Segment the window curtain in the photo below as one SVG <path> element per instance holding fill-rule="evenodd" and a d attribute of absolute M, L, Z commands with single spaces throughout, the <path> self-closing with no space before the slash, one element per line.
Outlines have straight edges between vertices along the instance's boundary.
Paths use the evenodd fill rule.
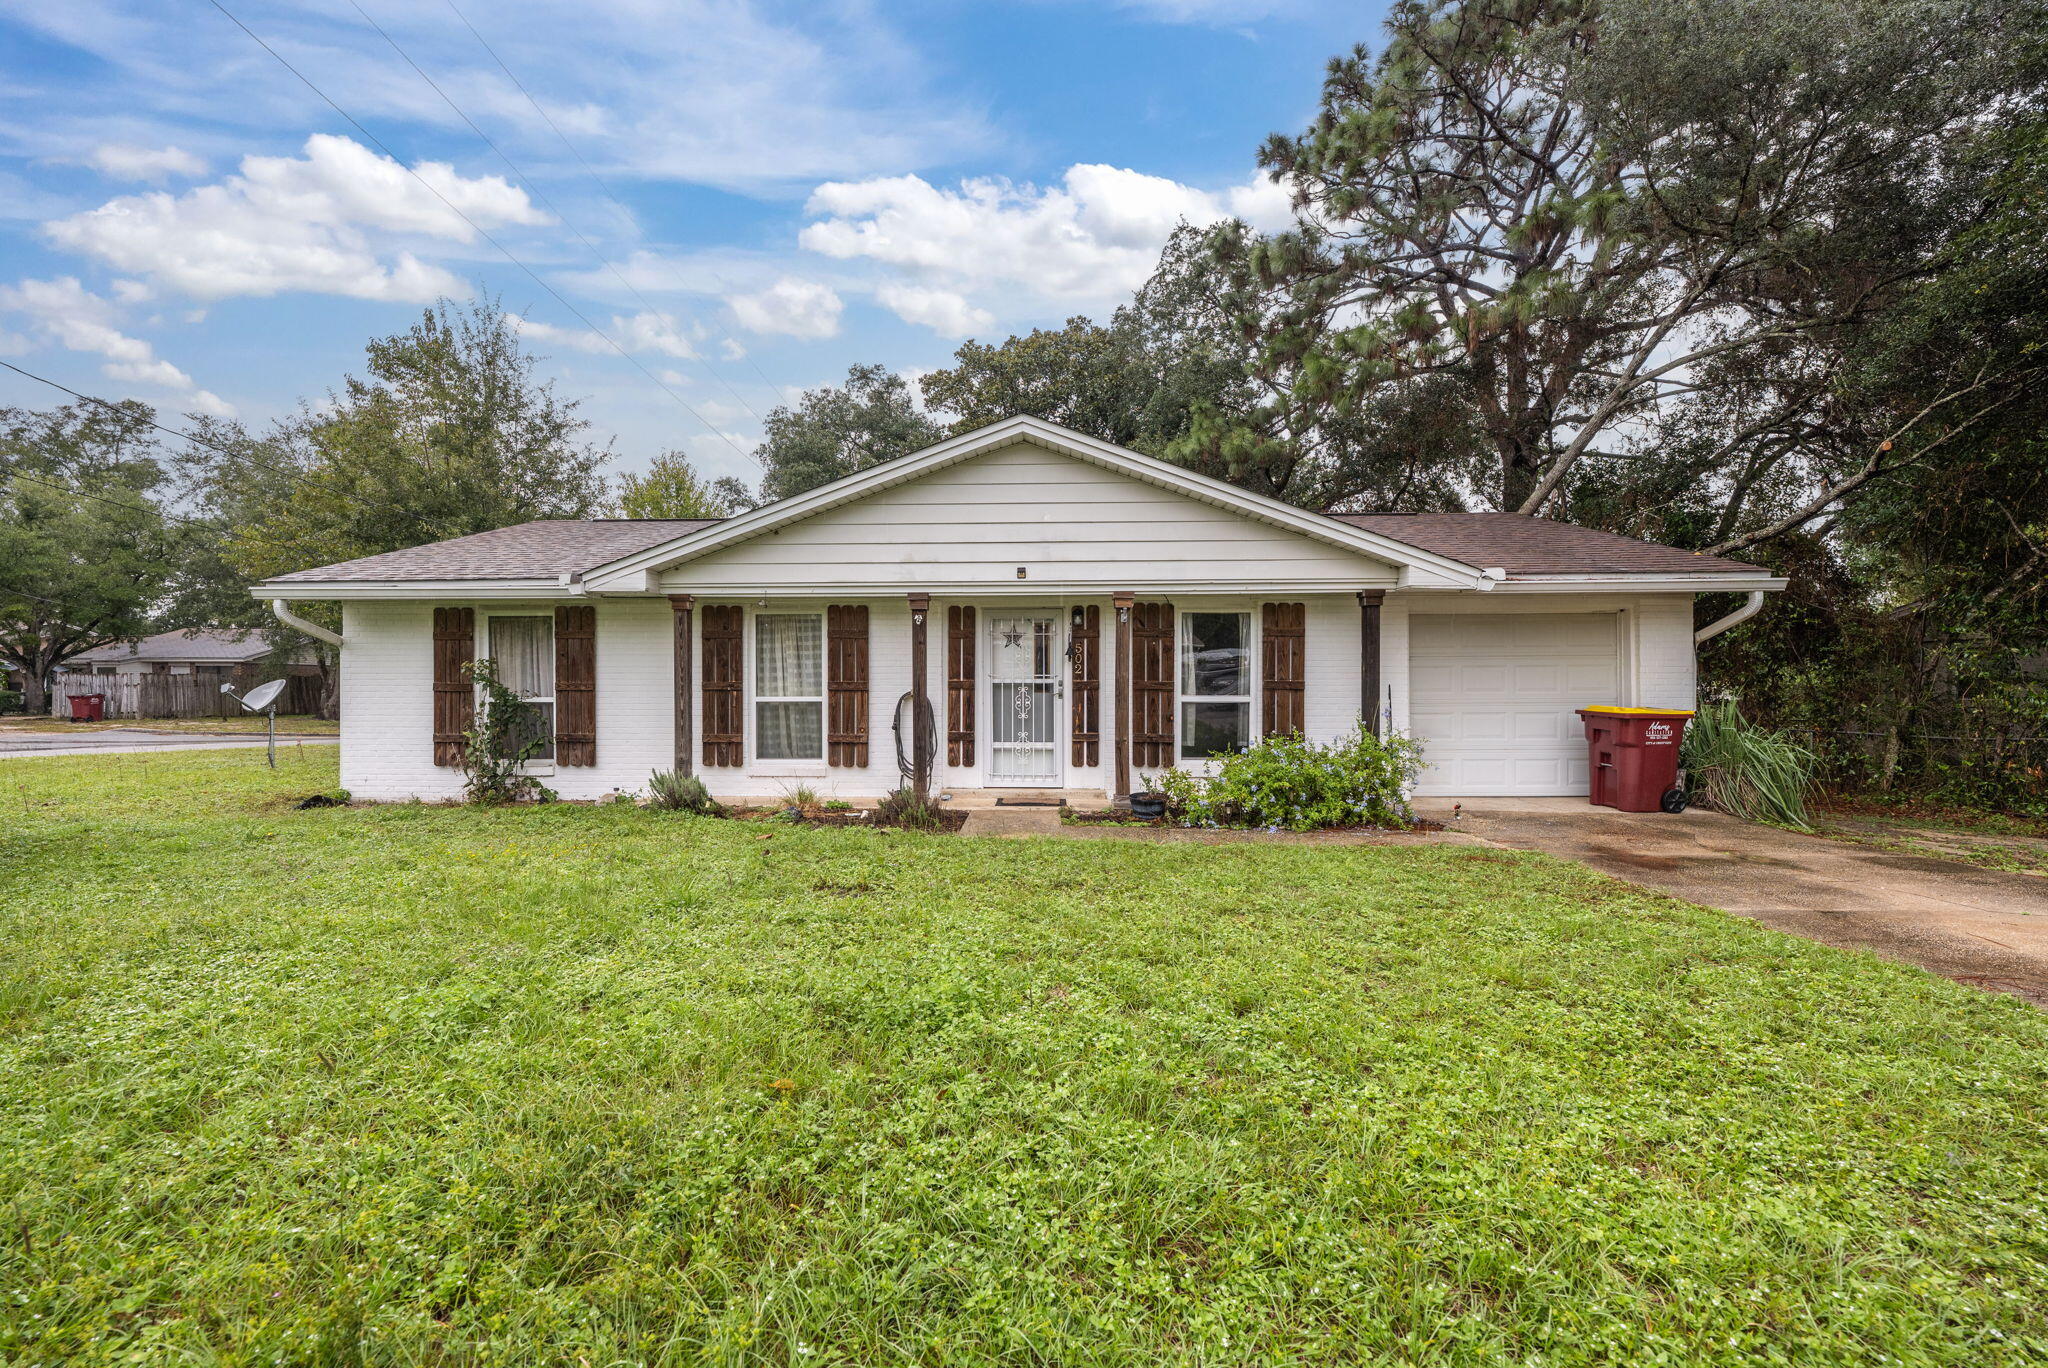
<path fill-rule="evenodd" d="M 554 657 L 551 619 L 543 615 L 490 618 L 490 654 L 495 662 L 500 683 L 523 698 L 551 698 L 554 693 Z"/>
<path fill-rule="evenodd" d="M 765 759 L 814 759 L 823 757 L 824 636 L 822 618 L 814 614 L 757 614 L 755 697 L 759 700 L 782 699 L 814 701 L 757 702 L 758 755 Z"/>
<path fill-rule="evenodd" d="M 555 689 L 555 667 L 552 618 L 544 615 L 490 618 L 490 651 L 500 683 L 523 699 L 552 699 Z M 537 761 L 553 760 L 554 703 L 550 701 L 536 704 L 530 734 L 513 737 L 515 746 L 534 739 L 540 743 L 531 758 Z"/>

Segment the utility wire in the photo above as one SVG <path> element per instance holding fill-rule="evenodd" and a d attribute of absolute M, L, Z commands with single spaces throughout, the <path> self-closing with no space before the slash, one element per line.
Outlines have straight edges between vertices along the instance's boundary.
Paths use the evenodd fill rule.
<path fill-rule="evenodd" d="M 147 419 L 146 424 L 153 429 L 215 451 L 232 459 L 241 460 L 286 479 L 300 479 L 303 473 L 286 470 L 189 432 Z M 92 499 L 132 511 L 144 511 L 146 505 L 133 504 L 81 489 L 60 485 L 23 471 L 8 472 L 11 478 L 24 479 L 64 494 Z M 83 393 L 61 383 L 0 359 L 0 367 L 110 411 L 120 411 L 120 406 L 96 396 Z M 156 509 L 158 516 L 169 523 L 220 531 L 218 526 L 207 521 Z M 236 529 L 234 536 L 273 550 L 291 550 L 288 546 L 251 536 L 245 529 Z M 356 499 L 349 499 L 360 511 L 375 515 L 378 511 Z"/>
<path fill-rule="evenodd" d="M 298 479 L 303 472 L 290 471 L 260 460 L 246 452 L 239 452 L 188 432 L 161 424 L 149 418 L 146 422 L 149 427 L 200 446 L 206 447 L 237 460 L 242 460 L 286 479 Z M 119 411 L 119 406 L 109 401 L 78 391 L 50 378 L 32 372 L 0 359 L 0 367 L 64 392 L 79 400 L 113 411 Z"/>
<path fill-rule="evenodd" d="M 746 455 L 732 439 L 702 416 L 691 404 L 594 323 L 560 293 L 402 159 L 392 149 L 218 0 L 207 0 L 211 5 L 316 95 L 369 142 L 374 145 L 532 281 L 674 401 L 709 432 L 718 437 L 742 457 Z"/>
<path fill-rule="evenodd" d="M 661 310 L 643 293 L 584 235 L 523 170 L 368 12 L 355 0 L 351 0 L 352 6 L 361 17 L 507 167 L 521 187 L 536 199 L 566 227 L 595 259 L 651 313 L 659 316 Z M 693 346 L 691 357 L 709 377 L 721 386 L 759 424 L 763 419 Z"/>
<path fill-rule="evenodd" d="M 586 176 L 621 214 L 631 219 L 633 213 L 616 195 L 497 52 L 452 0 L 443 0 L 448 8 L 462 23 L 582 168 Z M 745 347 L 736 340 L 714 311 L 709 317 L 724 339 L 739 353 L 756 375 L 780 397 L 787 399 L 785 388 L 769 378 Z M 680 277 L 658 253 L 654 259 L 660 262 L 679 292 L 687 293 Z"/>

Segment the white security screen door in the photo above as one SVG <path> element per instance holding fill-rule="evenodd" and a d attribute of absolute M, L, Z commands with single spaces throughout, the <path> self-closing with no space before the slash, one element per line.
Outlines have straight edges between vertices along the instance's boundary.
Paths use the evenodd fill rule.
<path fill-rule="evenodd" d="M 1062 780 L 1059 755 L 1060 668 L 1064 660 L 1058 648 L 1059 617 L 1052 615 L 1020 614 L 991 617 L 988 651 L 991 719 L 991 752 L 987 784 L 1008 787 L 1058 787 Z"/>

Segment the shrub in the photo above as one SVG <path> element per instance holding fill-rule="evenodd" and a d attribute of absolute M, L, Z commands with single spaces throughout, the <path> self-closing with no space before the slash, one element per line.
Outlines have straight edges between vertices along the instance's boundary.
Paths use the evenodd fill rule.
<path fill-rule="evenodd" d="M 702 779 L 672 770 L 653 772 L 650 777 L 649 788 L 651 806 L 663 810 L 684 812 L 699 815 L 718 815 L 724 810 L 712 797 Z"/>
<path fill-rule="evenodd" d="M 493 806 L 525 801 L 552 801 L 557 795 L 536 777 L 523 773 L 523 767 L 541 749 L 545 740 L 541 712 L 498 681 L 492 660 L 479 658 L 463 666 L 481 692 L 474 723 L 464 735 L 462 766 L 465 777 L 465 797 L 474 804 Z"/>
<path fill-rule="evenodd" d="M 9 714 L 24 711 L 24 694 L 19 690 L 0 689 L 0 715 Z"/>
<path fill-rule="evenodd" d="M 1715 808 L 1741 818 L 1811 830 L 1807 803 L 1813 790 L 1818 758 L 1812 751 L 1793 742 L 1784 732 L 1761 727 L 1744 719 L 1734 699 L 1702 703 L 1685 733 L 1681 755 L 1692 791 Z"/>
<path fill-rule="evenodd" d="M 918 793 L 913 787 L 907 785 L 887 795 L 878 803 L 873 821 L 876 825 L 893 826 L 922 831 L 937 831 L 945 828 L 940 809 Z"/>
<path fill-rule="evenodd" d="M 1406 798 L 1420 771 L 1420 745 L 1402 733 L 1379 737 L 1360 727 L 1334 743 L 1318 743 L 1295 733 L 1269 737 L 1245 751 L 1216 757 L 1217 773 L 1205 778 L 1177 768 L 1160 773 L 1154 787 L 1167 796 L 1170 810 L 1186 825 L 1226 827 L 1281 827 L 1299 831 L 1352 825 L 1407 826 L 1414 820 Z"/>

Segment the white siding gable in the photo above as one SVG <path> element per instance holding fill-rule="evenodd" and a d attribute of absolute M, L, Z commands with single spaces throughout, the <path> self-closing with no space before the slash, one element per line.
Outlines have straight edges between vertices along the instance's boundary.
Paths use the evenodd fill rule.
<path fill-rule="evenodd" d="M 1134 589 L 1253 584 L 1297 589 L 1391 587 L 1399 580 L 1397 566 L 1034 444 L 1019 443 L 959 462 L 667 569 L 658 576 L 661 592 L 866 588 L 954 592 L 997 585 L 1012 593 L 1044 588 L 1128 587 Z"/>

